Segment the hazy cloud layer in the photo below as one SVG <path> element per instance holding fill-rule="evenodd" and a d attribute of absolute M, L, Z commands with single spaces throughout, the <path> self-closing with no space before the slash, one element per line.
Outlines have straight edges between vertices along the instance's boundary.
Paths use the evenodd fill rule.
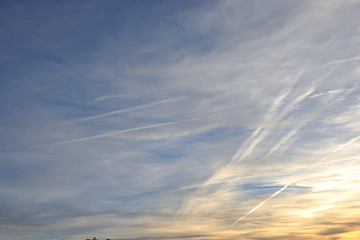
<path fill-rule="evenodd" d="M 159 239 L 227 240 L 238 239 L 350 240 L 359 238 L 360 160 L 360 84 L 359 79 L 360 5 L 358 1 L 284 1 L 280 0 L 240 1 L 149 1 L 78 1 L 74 2 L 26 1 L 3 1 L 0 8 L 1 24 L 0 36 L 1 48 L 0 127 L 2 134 L 0 140 L 0 234 L 5 239 L 83 239 L 96 237 L 122 240 Z"/>

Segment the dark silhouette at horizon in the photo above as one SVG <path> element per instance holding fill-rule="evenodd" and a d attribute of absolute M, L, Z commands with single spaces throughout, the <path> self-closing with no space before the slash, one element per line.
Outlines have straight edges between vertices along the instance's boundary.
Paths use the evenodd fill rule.
<path fill-rule="evenodd" d="M 100 240 L 95 237 L 92 239 L 89 239 L 89 238 L 85 240 Z M 112 240 L 108 238 L 108 239 L 105 240 Z"/>

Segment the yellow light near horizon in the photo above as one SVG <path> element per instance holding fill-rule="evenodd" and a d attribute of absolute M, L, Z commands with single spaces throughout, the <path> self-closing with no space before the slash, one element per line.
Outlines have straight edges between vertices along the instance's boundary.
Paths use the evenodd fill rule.
<path fill-rule="evenodd" d="M 360 230 L 358 231 L 354 231 L 341 234 L 339 234 L 340 238 L 340 240 L 359 240 L 360 238 Z"/>

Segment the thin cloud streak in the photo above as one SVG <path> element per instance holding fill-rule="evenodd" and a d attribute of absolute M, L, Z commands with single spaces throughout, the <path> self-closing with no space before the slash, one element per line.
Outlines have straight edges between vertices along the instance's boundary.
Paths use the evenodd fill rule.
<path fill-rule="evenodd" d="M 122 130 L 110 132 L 109 133 L 101 134 L 93 136 L 68 140 L 60 141 L 52 143 L 47 144 L 39 145 L 39 147 L 56 145 L 69 143 L 86 141 L 96 139 L 124 133 L 134 131 L 145 129 L 155 128 L 159 127 L 164 126 L 174 125 L 180 123 L 188 122 L 196 120 L 197 119 L 188 119 L 190 120 L 180 121 L 168 122 L 166 123 L 156 124 L 139 127 Z"/>
<path fill-rule="evenodd" d="M 347 143 L 341 144 L 335 148 L 332 152 L 320 160 L 308 169 L 309 170 L 317 166 L 326 160 L 334 154 L 349 146 L 360 139 L 360 135 L 358 136 L 353 138 L 346 142 Z"/>
<path fill-rule="evenodd" d="M 260 203 L 255 207 L 248 212 L 244 215 L 229 226 L 230 228 L 236 224 L 241 221 L 249 215 L 254 212 L 266 203 L 267 201 L 276 196 L 283 191 L 290 185 L 294 182 L 290 182 L 284 186 L 280 189 L 274 193 L 269 197 Z"/>
<path fill-rule="evenodd" d="M 104 96 L 99 97 L 93 100 L 96 101 L 101 101 L 114 98 L 122 98 L 127 96 L 121 95 L 106 95 Z"/>
<path fill-rule="evenodd" d="M 356 213 L 359 208 L 360 138 L 352 138 L 360 134 L 359 75 L 359 4 L 354 1 L 287 1 L 217 1 L 189 1 L 178 3 L 139 1 L 90 2 L 15 4 L 5 3 L 1 10 L 4 26 L 0 40 L 5 51 L 1 58 L 4 64 L 3 79 L 14 79 L 2 83 L 0 127 L 3 131 L 0 144 L 7 147 L 1 151 L 2 166 L 0 186 L 3 230 L 0 234 L 7 239 L 31 239 L 46 240 L 50 238 L 85 239 L 90 235 L 113 239 L 151 238 L 156 239 L 186 238 L 193 239 L 279 239 L 310 240 L 343 238 L 341 228 L 351 231 L 359 226 L 341 225 L 347 222 L 360 223 Z M 194 122 L 182 123 L 185 119 L 198 119 Z"/>
<path fill-rule="evenodd" d="M 344 161 L 351 160 L 360 159 L 360 156 L 356 156 L 356 157 L 343 158 L 337 159 L 329 160 L 326 162 L 331 162 Z"/>
<path fill-rule="evenodd" d="M 255 130 L 252 134 L 242 145 L 234 155 L 232 158 L 232 162 L 238 162 L 249 156 L 258 143 L 264 139 L 267 135 L 267 131 L 262 131 L 266 124 L 262 123 Z M 265 122 L 269 121 L 274 118 L 274 117 L 278 111 L 277 110 L 281 105 L 286 97 L 290 94 L 291 90 L 292 89 L 288 89 L 288 91 L 284 94 L 280 94 L 273 102 L 271 106 L 267 112 L 265 114 L 263 122 Z"/>
<path fill-rule="evenodd" d="M 325 67 L 337 64 L 339 64 L 355 61 L 359 61 L 360 59 L 360 57 L 353 57 L 355 58 L 341 59 L 333 61 L 332 61 L 321 66 L 321 68 L 325 68 Z"/>
<path fill-rule="evenodd" d="M 268 157 L 276 151 L 283 145 L 288 142 L 290 138 L 291 138 L 297 133 L 298 129 L 294 129 L 296 130 L 293 130 L 289 132 L 279 140 L 279 142 L 275 144 L 263 158 L 264 158 L 264 159 Z"/>
<path fill-rule="evenodd" d="M 154 102 L 142 105 L 140 105 L 135 107 L 118 110 L 105 113 L 87 117 L 71 121 L 60 123 L 56 124 L 59 125 L 68 124 L 85 121 L 101 118 L 115 115 L 128 112 L 135 111 L 152 107 L 163 104 L 176 101 L 182 99 L 186 97 L 184 95 L 183 97 L 179 97 L 173 98 L 168 99 Z"/>
<path fill-rule="evenodd" d="M 339 94 L 345 92 L 352 92 L 360 89 L 360 87 L 355 87 L 353 88 L 337 89 L 331 90 L 324 92 L 323 92 L 313 95 L 308 96 L 311 98 L 314 98 L 327 95 L 330 94 Z"/>
<path fill-rule="evenodd" d="M 266 114 L 263 121 L 265 122 L 276 119 L 277 121 L 281 121 L 284 117 L 295 109 L 296 105 L 300 103 L 309 95 L 315 90 L 312 87 L 297 97 L 287 105 L 282 108 L 284 109 L 278 110 L 281 105 L 284 99 L 290 92 L 290 90 L 285 94 L 280 95 L 279 97 L 275 99 L 272 105 L 269 110 Z M 232 161 L 238 163 L 250 155 L 253 151 L 256 146 L 267 136 L 269 132 L 265 131 L 259 134 L 267 124 L 261 124 L 254 132 L 249 139 L 250 143 L 246 144 L 248 140 L 244 143 L 247 145 L 242 145 L 235 155 L 232 157 Z"/>

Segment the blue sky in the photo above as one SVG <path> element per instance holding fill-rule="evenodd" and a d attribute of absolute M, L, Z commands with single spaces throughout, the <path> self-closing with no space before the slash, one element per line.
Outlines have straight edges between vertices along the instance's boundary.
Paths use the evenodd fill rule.
<path fill-rule="evenodd" d="M 0 232 L 3 239 L 74 240 L 96 237 L 122 240 L 159 239 L 223 240 L 240 239 L 358 239 L 360 195 L 359 177 L 360 165 L 360 84 L 359 77 L 360 5 L 358 1 L 284 1 L 280 0 L 242 1 L 169 1 L 146 0 L 92 1 L 1 1 L 0 6 L 0 85 L 0 144 Z"/>

